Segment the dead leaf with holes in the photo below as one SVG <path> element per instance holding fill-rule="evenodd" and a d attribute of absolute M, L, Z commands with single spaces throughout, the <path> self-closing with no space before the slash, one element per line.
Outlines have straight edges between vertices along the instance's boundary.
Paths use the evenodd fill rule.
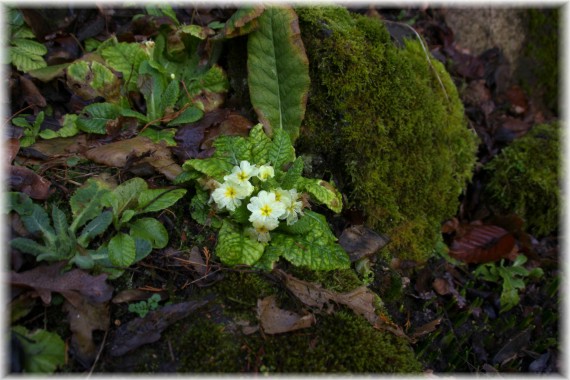
<path fill-rule="evenodd" d="M 173 161 L 170 149 L 164 145 L 159 143 L 155 143 L 147 137 L 137 136 L 138 137 L 119 141 L 91 149 L 85 152 L 85 157 L 97 163 L 106 165 L 111 167 L 126 168 L 130 166 L 134 167 L 144 165 L 150 165 L 158 172 L 164 175 L 167 179 L 172 180 L 182 172 L 182 168 L 178 164 Z"/>
<path fill-rule="evenodd" d="M 300 315 L 294 312 L 282 309 L 277 306 L 276 298 L 275 294 L 258 300 L 257 305 L 257 315 L 263 330 L 266 334 L 276 334 L 288 332 L 310 327 L 317 322 L 313 314 L 309 313 L 304 315 Z"/>

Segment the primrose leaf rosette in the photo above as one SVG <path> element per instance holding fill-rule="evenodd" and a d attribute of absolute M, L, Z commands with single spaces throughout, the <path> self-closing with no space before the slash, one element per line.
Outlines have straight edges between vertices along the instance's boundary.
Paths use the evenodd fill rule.
<path fill-rule="evenodd" d="M 250 131 L 249 137 L 235 136 L 219 136 L 214 143 L 215 153 L 209 158 L 187 160 L 183 166 L 184 172 L 177 178 L 177 182 L 192 181 L 196 187 L 196 193 L 191 203 L 192 215 L 198 222 L 220 228 L 215 254 L 226 266 L 247 265 L 270 271 L 281 256 L 293 264 L 317 270 L 330 270 L 350 267 L 350 261 L 347 254 L 338 243 L 324 216 L 306 209 L 309 205 L 309 200 L 326 206 L 334 212 L 340 212 L 342 208 L 342 198 L 334 186 L 326 181 L 302 177 L 303 161 L 296 158 L 291 141 L 285 131 L 275 130 L 272 139 L 266 135 L 260 123 Z"/>

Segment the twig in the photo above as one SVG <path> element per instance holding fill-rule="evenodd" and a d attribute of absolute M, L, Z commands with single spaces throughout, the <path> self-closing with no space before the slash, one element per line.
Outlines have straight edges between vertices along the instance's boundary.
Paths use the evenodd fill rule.
<path fill-rule="evenodd" d="M 108 334 L 109 328 L 107 328 L 104 335 L 103 340 L 101 344 L 100 348 L 93 364 L 87 376 L 88 379 L 92 374 L 98 361 L 100 357 L 106 342 L 106 339 Z"/>

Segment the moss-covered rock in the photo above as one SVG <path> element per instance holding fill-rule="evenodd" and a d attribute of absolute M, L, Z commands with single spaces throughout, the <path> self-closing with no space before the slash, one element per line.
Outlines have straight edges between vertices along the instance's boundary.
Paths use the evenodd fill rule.
<path fill-rule="evenodd" d="M 392 255 L 422 261 L 428 258 L 439 238 L 440 223 L 457 212 L 458 198 L 471 174 L 475 162 L 476 136 L 467 128 L 462 106 L 455 87 L 443 65 L 433 59 L 429 61 L 419 42 L 408 41 L 402 49 L 394 45 L 387 30 L 379 20 L 352 14 L 340 7 L 296 8 L 299 17 L 302 37 L 310 62 L 311 87 L 304 124 L 297 147 L 300 152 L 315 152 L 325 157 L 343 192 L 348 195 L 351 206 L 358 206 L 366 213 L 368 226 L 391 236 L 391 243 L 386 247 Z"/>
<path fill-rule="evenodd" d="M 523 218 L 529 231 L 540 236 L 546 235 L 556 230 L 559 222 L 560 171 L 560 129 L 558 123 L 535 125 L 531 131 L 502 150 L 500 154 L 487 164 L 485 168 L 491 176 L 486 189 L 493 203 L 498 207 L 499 211 L 504 213 L 513 212 Z"/>

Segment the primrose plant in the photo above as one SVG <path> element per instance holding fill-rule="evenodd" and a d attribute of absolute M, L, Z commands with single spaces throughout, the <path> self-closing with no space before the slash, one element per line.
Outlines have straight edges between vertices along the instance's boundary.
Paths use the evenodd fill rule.
<path fill-rule="evenodd" d="M 262 125 L 258 124 L 250 132 L 249 137 L 233 136 L 219 136 L 214 143 L 215 153 L 209 158 L 187 160 L 183 166 L 184 172 L 176 179 L 177 183 L 192 181 L 196 184 L 196 193 L 191 201 L 192 215 L 198 222 L 220 228 L 215 253 L 225 265 L 250 265 L 261 269 L 270 270 L 279 258 L 283 257 L 294 265 L 307 267 L 316 270 L 328 270 L 350 267 L 349 257 L 338 243 L 324 216 L 309 209 L 308 199 L 324 205 L 335 212 L 340 212 L 342 205 L 341 195 L 330 183 L 317 179 L 309 179 L 302 176 L 303 162 L 301 158 L 297 158 L 289 136 L 283 129 L 276 129 L 272 138 L 266 135 Z"/>

